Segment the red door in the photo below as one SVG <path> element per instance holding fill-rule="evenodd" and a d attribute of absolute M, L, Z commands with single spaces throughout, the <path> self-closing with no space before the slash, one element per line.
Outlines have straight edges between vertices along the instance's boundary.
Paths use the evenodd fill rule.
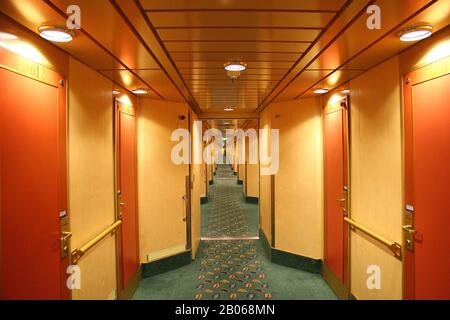
<path fill-rule="evenodd" d="M 66 247 L 64 259 L 61 251 L 60 242 L 62 221 L 67 221 L 66 198 L 65 89 L 62 77 L 50 70 L 21 58 L 0 48 L 0 65 L 7 66 L 13 70 L 20 62 L 24 75 L 0 67 L 0 85 L 2 89 L 0 96 L 0 218 L 1 235 L 0 248 L 0 299 L 70 299 L 70 293 L 66 285 L 66 269 L 69 263 L 70 247 Z"/>
<path fill-rule="evenodd" d="M 404 293 L 406 299 L 450 299 L 450 187 L 450 76 L 448 72 L 450 64 L 450 59 L 446 59 L 405 76 L 405 153 L 406 165 L 405 180 L 406 194 L 404 235 L 405 233 L 405 289 Z"/>
<path fill-rule="evenodd" d="M 324 114 L 324 131 L 325 175 L 325 257 L 324 261 L 327 268 L 331 271 L 341 284 L 348 288 L 347 263 L 347 231 L 344 225 L 344 217 L 347 205 L 348 197 L 347 140 L 347 118 L 346 101 L 342 100 L 338 109 L 328 112 Z"/>
<path fill-rule="evenodd" d="M 121 234 L 121 250 L 120 254 L 121 266 L 121 289 L 125 290 L 139 269 L 138 229 L 137 208 L 137 183 L 136 126 L 136 118 L 135 109 L 132 107 L 117 101 L 117 150 L 118 154 L 117 159 L 117 171 L 120 216 L 122 221 Z"/>

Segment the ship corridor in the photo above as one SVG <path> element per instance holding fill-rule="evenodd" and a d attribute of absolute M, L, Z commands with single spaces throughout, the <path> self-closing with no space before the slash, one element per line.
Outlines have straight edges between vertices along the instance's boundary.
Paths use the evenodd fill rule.
<path fill-rule="evenodd" d="M 450 0 L 196 0 L 78 0 L 0 0 L 0 300 L 450 300 L 450 276 L 450 195 Z"/>

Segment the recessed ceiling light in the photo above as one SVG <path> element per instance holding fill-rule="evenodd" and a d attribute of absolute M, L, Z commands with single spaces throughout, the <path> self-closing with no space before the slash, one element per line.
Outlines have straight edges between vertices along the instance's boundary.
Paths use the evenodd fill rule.
<path fill-rule="evenodd" d="M 53 42 L 71 42 L 74 36 L 74 32 L 63 27 L 57 26 L 42 26 L 38 29 L 41 37 Z"/>
<path fill-rule="evenodd" d="M 233 62 L 229 62 L 224 65 L 225 69 L 225 70 L 230 71 L 244 71 L 246 68 L 246 64 L 241 62 L 239 63 Z"/>
<path fill-rule="evenodd" d="M 114 90 L 112 91 L 113 95 L 119 95 L 120 93 L 120 91 L 118 90 Z"/>
<path fill-rule="evenodd" d="M 232 107 L 227 107 L 223 109 L 225 110 L 223 111 L 229 112 L 234 111 L 234 108 Z"/>
<path fill-rule="evenodd" d="M 433 29 L 433 27 L 429 25 L 422 25 L 418 26 L 413 26 L 407 27 L 401 30 L 398 34 L 398 37 L 399 35 L 401 41 L 409 42 L 422 40 L 423 39 L 427 38 L 432 35 Z"/>
<path fill-rule="evenodd" d="M 324 94 L 328 92 L 330 90 L 323 88 L 318 88 L 317 90 L 316 88 L 313 92 L 316 94 Z"/>
<path fill-rule="evenodd" d="M 136 94 L 140 95 L 143 94 L 147 94 L 147 90 L 143 88 L 140 88 L 132 90 L 133 93 Z"/>

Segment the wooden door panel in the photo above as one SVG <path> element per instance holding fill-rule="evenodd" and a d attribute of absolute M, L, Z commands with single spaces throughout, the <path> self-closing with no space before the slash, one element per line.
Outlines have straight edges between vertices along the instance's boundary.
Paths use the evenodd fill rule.
<path fill-rule="evenodd" d="M 60 260 L 60 212 L 66 209 L 65 144 L 65 105 L 61 105 L 64 94 L 58 86 L 47 84 L 8 70 L 0 68 L 0 84 L 4 89 L 0 97 L 0 140 L 1 156 L 0 160 L 1 172 L 1 247 L 1 287 L 2 299 L 58 299 L 71 297 L 65 285 L 65 268 L 68 264 L 68 259 Z"/>
<path fill-rule="evenodd" d="M 326 210 L 325 217 L 325 254 L 325 263 L 342 283 L 344 282 L 344 228 L 343 215 L 341 203 L 336 200 L 342 198 L 344 183 L 344 155 L 343 110 L 338 110 L 325 115 L 324 120 L 325 146 L 325 171 L 326 175 L 325 182 L 325 206 Z"/>
<path fill-rule="evenodd" d="M 118 150 L 119 154 L 118 163 L 119 170 L 118 173 L 120 196 L 120 206 L 122 223 L 121 232 L 121 242 L 122 288 L 126 288 L 139 268 L 138 228 L 137 209 L 137 185 L 136 120 L 135 114 L 133 108 L 119 103 L 118 108 L 118 123 L 119 137 Z"/>
<path fill-rule="evenodd" d="M 450 299 L 450 239 L 448 235 L 450 231 L 450 173 L 450 90 L 450 75 L 416 85 L 413 89 L 413 137 L 414 153 L 413 158 L 415 225 L 416 234 L 415 239 L 415 299 Z"/>
<path fill-rule="evenodd" d="M 448 89 L 450 85 L 450 58 L 446 58 L 404 76 L 405 175 L 405 228 L 415 232 L 412 240 L 413 246 L 408 246 L 409 233 L 405 232 L 404 277 L 404 299 L 450 299 L 450 275 L 448 271 L 450 267 L 450 240 L 447 236 L 450 232 L 450 205 L 448 201 L 450 197 L 450 93 Z"/>

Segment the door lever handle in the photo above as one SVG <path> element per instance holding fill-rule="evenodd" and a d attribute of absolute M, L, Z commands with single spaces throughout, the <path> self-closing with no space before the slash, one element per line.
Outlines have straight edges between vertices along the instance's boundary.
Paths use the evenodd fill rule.
<path fill-rule="evenodd" d="M 336 199 L 336 201 L 341 202 L 345 202 L 348 200 L 345 198 L 339 198 L 341 199 Z"/>
<path fill-rule="evenodd" d="M 122 202 L 118 204 L 121 206 L 125 206 L 128 204 L 126 202 Z"/>
<path fill-rule="evenodd" d="M 410 234 L 415 234 L 416 232 L 415 228 L 414 230 L 413 227 L 410 225 L 406 225 L 402 227 L 403 230 Z"/>

